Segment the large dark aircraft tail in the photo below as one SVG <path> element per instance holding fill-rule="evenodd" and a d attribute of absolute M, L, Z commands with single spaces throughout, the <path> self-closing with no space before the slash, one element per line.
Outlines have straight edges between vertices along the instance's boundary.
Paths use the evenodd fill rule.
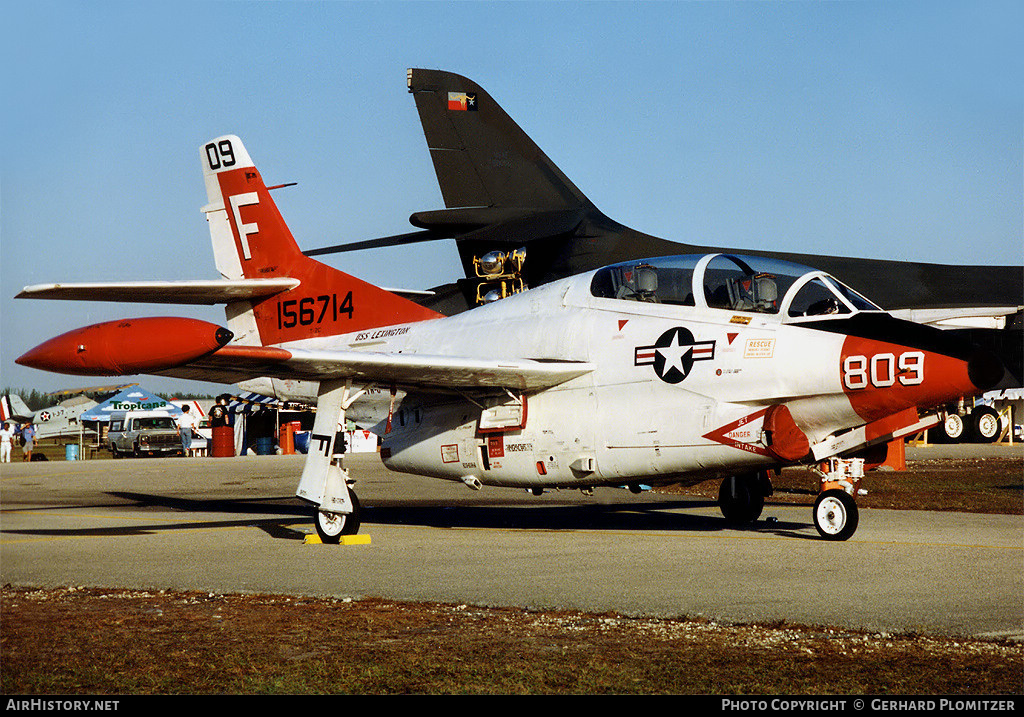
<path fill-rule="evenodd" d="M 579 210 L 589 203 L 587 199 L 531 139 L 486 92 L 471 80 L 453 73 L 435 70 L 409 69 L 407 77 L 409 91 L 413 95 L 446 207 L 450 209 L 482 207 L 539 211 Z"/>
<path fill-rule="evenodd" d="M 480 303 L 488 296 L 500 298 L 535 283 L 552 279 L 552 273 L 566 275 L 578 269 L 574 266 L 557 271 L 568 240 L 597 234 L 589 226 L 606 223 L 622 230 L 598 210 L 485 90 L 467 77 L 439 70 L 410 69 L 407 75 L 408 91 L 413 95 L 446 209 L 413 213 L 410 223 L 436 235 L 455 237 L 467 279 L 462 286 L 469 305 Z"/>

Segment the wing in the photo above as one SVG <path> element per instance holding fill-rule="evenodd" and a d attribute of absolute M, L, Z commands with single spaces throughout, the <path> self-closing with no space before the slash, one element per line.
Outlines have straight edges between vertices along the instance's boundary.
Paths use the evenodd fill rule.
<path fill-rule="evenodd" d="M 527 391 L 549 388 L 591 372 L 594 366 L 587 362 L 489 359 L 415 354 L 389 354 L 352 351 L 321 351 L 252 346 L 226 346 L 212 353 L 183 365 L 152 372 L 160 375 L 197 380 L 232 383 L 266 376 L 285 379 L 316 381 L 348 378 L 369 383 L 393 384 L 401 388 L 416 388 L 429 390 L 452 389 L 504 388 Z"/>
<path fill-rule="evenodd" d="M 142 303 L 192 304 L 205 304 L 210 305 L 263 298 L 292 289 L 299 285 L 300 280 L 291 278 L 273 279 L 209 280 L 113 282 L 39 284 L 25 287 L 15 298 L 106 301 Z"/>
<path fill-rule="evenodd" d="M 15 360 L 18 364 L 55 372 L 79 375 L 122 375 L 149 374 L 233 384 L 261 377 L 311 381 L 348 379 L 413 388 L 438 389 L 507 388 L 521 390 L 537 390 L 554 386 L 592 371 L 594 366 L 585 362 L 487 358 L 324 349 L 284 348 L 273 346 L 229 344 L 234 335 L 226 329 L 202 320 L 178 317 L 152 317 L 111 321 L 75 329 L 46 341 Z"/>

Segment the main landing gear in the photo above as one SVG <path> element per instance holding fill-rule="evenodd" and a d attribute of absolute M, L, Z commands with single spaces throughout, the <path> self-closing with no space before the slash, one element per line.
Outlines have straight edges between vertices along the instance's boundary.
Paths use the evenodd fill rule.
<path fill-rule="evenodd" d="M 357 533 L 360 526 L 360 504 L 350 485 L 348 474 L 342 466 L 344 447 L 339 441 L 338 427 L 344 426 L 345 410 L 365 391 L 351 392 L 351 382 L 347 380 L 326 380 L 319 383 L 317 411 L 302 474 L 296 492 L 297 497 L 314 506 L 314 526 L 322 543 L 338 544 L 343 536 Z M 335 452 L 336 444 L 340 450 Z"/>
<path fill-rule="evenodd" d="M 355 535 L 359 530 L 361 522 L 361 507 L 348 474 L 344 468 L 342 455 L 336 455 L 327 468 L 322 500 L 314 509 L 313 513 L 315 530 L 322 544 L 339 544 L 343 536 Z"/>
<path fill-rule="evenodd" d="M 754 523 L 760 516 L 763 510 L 765 496 L 770 496 L 773 491 L 768 472 L 761 472 L 727 477 L 721 483 L 718 499 L 720 509 L 728 522 L 739 525 Z"/>
<path fill-rule="evenodd" d="M 359 501 L 354 491 L 349 488 L 349 495 L 352 505 L 352 512 L 347 514 L 327 511 L 320 508 L 314 509 L 314 521 L 316 532 L 322 543 L 327 544 L 338 544 L 344 535 L 354 535 L 359 531 L 361 520 L 361 509 Z"/>

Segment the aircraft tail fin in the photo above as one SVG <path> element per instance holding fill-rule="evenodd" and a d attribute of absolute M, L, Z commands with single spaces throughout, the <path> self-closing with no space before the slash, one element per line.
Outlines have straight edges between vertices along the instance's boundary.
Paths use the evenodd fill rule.
<path fill-rule="evenodd" d="M 445 204 L 449 208 L 478 207 L 527 208 L 541 210 L 577 210 L 590 203 L 580 191 L 486 92 L 471 80 L 450 72 L 409 68 L 407 75 L 408 90 L 413 94 Z"/>
<path fill-rule="evenodd" d="M 226 135 L 205 143 L 201 150 L 201 159 L 209 203 L 203 209 L 209 223 L 215 261 L 220 274 L 227 280 L 288 278 L 300 280 L 298 286 L 259 300 L 231 302 L 227 305 L 228 327 L 235 335 L 236 343 L 255 345 L 274 345 L 296 340 L 343 334 L 369 328 L 436 318 L 438 314 L 408 300 L 305 256 L 299 248 L 241 140 L 237 136 Z"/>
<path fill-rule="evenodd" d="M 19 395 L 15 394 L 7 394 L 0 397 L 0 423 L 12 420 L 27 420 L 33 416 L 33 411 L 30 410 Z"/>

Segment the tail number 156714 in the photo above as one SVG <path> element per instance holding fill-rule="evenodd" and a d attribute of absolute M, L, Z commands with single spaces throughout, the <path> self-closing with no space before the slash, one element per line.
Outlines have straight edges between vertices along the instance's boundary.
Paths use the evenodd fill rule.
<path fill-rule="evenodd" d="M 351 319 L 354 312 L 352 293 L 350 290 L 340 301 L 337 294 L 322 295 L 315 297 L 306 297 L 299 299 L 293 299 L 277 302 L 277 321 L 279 329 L 300 326 L 318 325 L 326 321 L 337 321 L 339 317 L 344 315 Z"/>

